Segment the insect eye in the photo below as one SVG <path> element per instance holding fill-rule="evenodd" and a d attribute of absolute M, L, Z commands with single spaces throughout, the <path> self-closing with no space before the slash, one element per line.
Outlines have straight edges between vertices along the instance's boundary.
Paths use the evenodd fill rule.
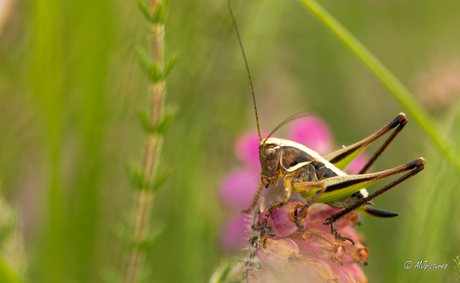
<path fill-rule="evenodd" d="M 269 149 L 267 150 L 266 159 L 269 160 L 270 160 L 274 159 L 276 154 L 276 150 L 274 149 Z"/>

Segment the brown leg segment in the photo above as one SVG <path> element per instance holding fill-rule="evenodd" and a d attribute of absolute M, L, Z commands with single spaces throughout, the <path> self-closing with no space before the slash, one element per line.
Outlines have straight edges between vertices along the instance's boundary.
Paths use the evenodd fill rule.
<path fill-rule="evenodd" d="M 254 196 L 251 206 L 247 209 L 242 211 L 242 213 L 248 213 L 253 210 L 258 201 L 261 191 L 263 185 L 262 182 L 259 182 L 259 185 L 255 195 Z"/>
<path fill-rule="evenodd" d="M 291 176 L 285 176 L 284 179 L 283 186 L 284 194 L 284 198 L 283 200 L 272 205 L 268 210 L 261 224 L 265 227 L 267 222 L 268 218 L 272 211 L 284 205 L 290 200 L 292 191 L 292 183 L 293 177 Z"/>
<path fill-rule="evenodd" d="M 307 182 L 296 184 L 296 187 L 301 186 L 302 187 L 302 191 L 306 191 L 310 189 L 313 189 L 320 188 L 320 190 L 316 192 L 316 193 L 302 208 L 299 213 L 296 217 L 295 222 L 298 228 L 300 229 L 304 229 L 303 224 L 302 226 L 300 222 L 302 217 L 309 207 L 314 204 L 319 197 L 326 191 L 327 187 L 323 182 L 319 181 L 315 182 Z"/>
<path fill-rule="evenodd" d="M 360 172 L 359 174 L 365 173 L 375 161 L 391 142 L 407 123 L 407 117 L 404 113 L 400 113 L 395 119 L 376 132 L 370 136 L 356 143 L 336 151 L 324 157 L 328 160 L 334 165 L 344 159 L 351 155 L 355 152 L 364 148 L 365 148 L 394 128 L 397 127 L 390 137 L 386 141 L 368 162 Z"/>
<path fill-rule="evenodd" d="M 391 127 L 391 124 L 394 123 L 399 124 L 398 126 L 382 145 L 374 154 L 368 161 L 364 167 L 360 170 L 358 174 L 363 174 L 367 172 L 367 171 L 381 154 L 405 126 L 407 122 L 407 118 L 406 115 L 401 113 L 398 117 L 397 117 L 388 125 L 385 127 Z"/>
<path fill-rule="evenodd" d="M 355 242 L 350 238 L 344 237 L 339 233 L 338 232 L 334 225 L 333 224 L 333 223 L 330 224 L 331 228 L 331 233 L 335 235 L 334 236 L 342 241 L 346 241 L 347 240 L 351 242 L 353 246 L 354 244 L 355 246 Z"/>

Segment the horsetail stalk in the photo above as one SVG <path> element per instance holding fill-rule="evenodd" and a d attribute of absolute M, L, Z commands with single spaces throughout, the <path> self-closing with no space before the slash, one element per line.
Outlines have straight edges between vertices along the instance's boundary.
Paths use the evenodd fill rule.
<path fill-rule="evenodd" d="M 146 133 L 143 162 L 139 173 L 135 175 L 137 189 L 135 192 L 129 236 L 130 245 L 123 273 L 123 282 L 130 283 L 138 282 L 139 274 L 144 262 L 145 252 L 141 247 L 149 238 L 149 229 L 150 217 L 156 190 L 167 177 L 160 172 L 160 158 L 163 141 L 163 134 L 172 118 L 172 113 L 165 110 L 164 104 L 166 89 L 166 77 L 175 63 L 175 58 L 168 60 L 165 52 L 164 31 L 166 4 L 164 0 L 151 0 L 148 7 L 140 0 L 136 0 L 137 4 L 148 21 L 148 33 L 151 46 L 150 55 L 139 54 L 142 65 L 150 80 L 148 96 L 149 103 L 148 108 L 148 113 L 141 113 L 140 119 Z"/>

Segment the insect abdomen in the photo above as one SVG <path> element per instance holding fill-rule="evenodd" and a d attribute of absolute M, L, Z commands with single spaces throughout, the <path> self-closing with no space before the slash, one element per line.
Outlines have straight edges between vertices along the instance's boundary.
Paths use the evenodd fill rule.
<path fill-rule="evenodd" d="M 320 180 L 321 180 L 333 177 L 338 176 L 338 174 L 326 166 L 325 163 L 322 162 L 318 160 L 316 160 L 311 163 L 315 168 L 315 171 L 317 179 Z"/>

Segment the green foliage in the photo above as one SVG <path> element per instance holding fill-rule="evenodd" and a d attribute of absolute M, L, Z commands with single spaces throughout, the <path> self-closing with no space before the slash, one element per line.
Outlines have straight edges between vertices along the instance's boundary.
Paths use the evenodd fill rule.
<path fill-rule="evenodd" d="M 143 0 L 136 0 L 138 6 L 144 16 L 145 16 L 146 20 L 154 24 L 159 24 L 161 25 L 165 23 L 166 15 L 167 4 L 163 1 L 159 3 L 158 4 L 156 10 L 152 12 L 149 7 L 145 4 Z"/>
<path fill-rule="evenodd" d="M 150 188 L 151 188 L 152 191 L 155 192 L 167 181 L 171 174 L 170 172 L 161 172 L 163 171 L 161 166 L 158 166 L 157 169 L 156 175 L 157 177 L 155 178 L 153 183 Z"/>
<path fill-rule="evenodd" d="M 163 2 L 159 2 L 161 3 L 158 3 L 156 10 L 155 10 L 152 18 L 152 22 L 156 24 L 160 24 L 161 25 L 165 23 L 166 13 L 166 4 Z"/>
<path fill-rule="evenodd" d="M 215 272 L 211 278 L 210 283 L 217 283 L 226 282 L 228 276 L 233 266 L 229 263 L 220 268 Z"/>
<path fill-rule="evenodd" d="M 153 22 L 153 18 L 149 9 L 145 4 L 143 0 L 136 0 L 136 2 L 139 8 L 145 17 L 148 21 Z"/>
<path fill-rule="evenodd" d="M 148 72 L 150 80 L 156 83 L 163 79 L 163 75 L 161 71 L 160 70 L 160 66 L 159 68 L 158 63 L 154 62 L 150 64 L 149 73 Z"/>
<path fill-rule="evenodd" d="M 163 78 L 165 78 L 167 77 L 174 66 L 177 60 L 178 56 L 176 55 L 171 58 L 165 63 L 165 67 L 163 71 Z"/>
<path fill-rule="evenodd" d="M 140 169 L 133 169 L 132 167 L 128 167 L 128 174 L 132 183 L 133 187 L 139 190 L 146 190 L 150 191 L 155 192 L 167 181 L 170 176 L 170 172 L 164 170 L 161 164 L 156 168 L 155 177 L 152 183 L 146 181 L 145 177 Z"/>
<path fill-rule="evenodd" d="M 136 51 L 138 56 L 139 62 L 143 70 L 146 74 L 149 74 L 150 72 L 150 67 L 152 63 L 150 58 L 146 51 L 141 47 L 138 47 Z"/>
<path fill-rule="evenodd" d="M 139 111 L 138 114 L 139 120 L 144 130 L 147 134 L 164 134 L 169 127 L 173 120 L 176 113 L 176 112 L 175 108 L 167 108 L 160 121 L 157 125 L 152 125 L 150 121 L 149 120 L 149 116 L 146 111 Z"/>
<path fill-rule="evenodd" d="M 142 190 L 143 189 L 148 188 L 149 185 L 145 183 L 145 179 L 143 174 L 140 169 L 136 168 L 136 169 L 131 168 L 133 167 L 128 167 L 128 174 L 130 177 L 131 182 L 133 186 L 133 187 L 138 188 Z"/>
<path fill-rule="evenodd" d="M 166 79 L 170 72 L 174 66 L 177 60 L 178 56 L 174 56 L 169 59 L 166 55 L 163 69 L 161 69 L 157 62 L 152 62 L 150 58 L 147 54 L 142 48 L 138 48 L 137 51 L 138 56 L 141 66 L 144 71 L 148 76 L 151 81 L 155 83 L 160 81 Z"/>

